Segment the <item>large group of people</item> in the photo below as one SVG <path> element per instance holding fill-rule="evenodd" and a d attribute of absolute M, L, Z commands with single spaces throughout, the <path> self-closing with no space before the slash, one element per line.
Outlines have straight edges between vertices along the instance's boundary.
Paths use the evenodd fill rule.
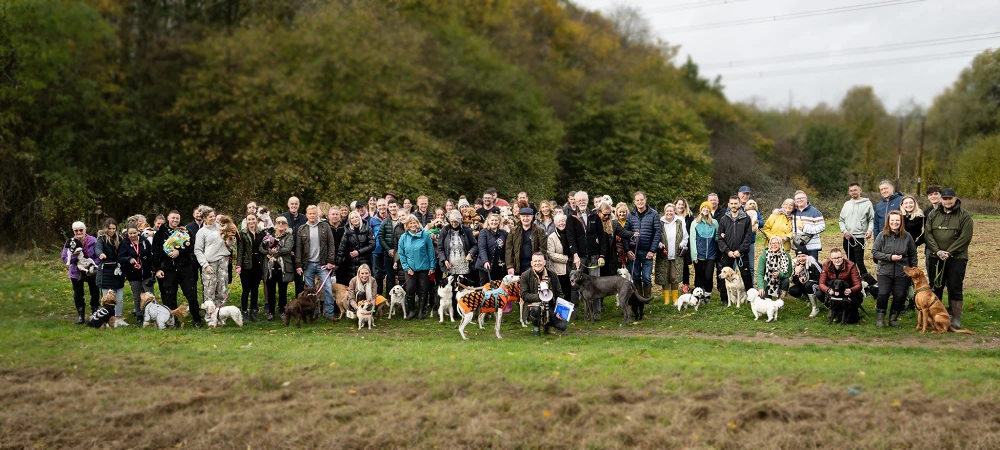
<path fill-rule="evenodd" d="M 648 203 L 645 192 L 636 191 L 628 204 L 582 191 L 570 192 L 564 205 L 546 199 L 534 204 L 524 191 L 509 203 L 489 189 L 471 203 L 463 196 L 431 209 L 428 196 L 401 199 L 391 192 L 342 206 L 319 201 L 302 209 L 298 197 L 288 198 L 286 211 L 272 218 L 268 209 L 250 201 L 242 215 L 226 216 L 203 204 L 193 210 L 193 221 L 183 226 L 181 213 L 175 210 L 150 222 L 139 213 L 126 219 L 122 228 L 114 218 L 105 218 L 95 238 L 83 222 L 75 222 L 61 254 L 73 286 L 77 323 L 85 323 L 85 285 L 89 291 L 91 311 L 97 311 L 99 292 L 113 291 L 117 298 L 116 319 L 124 321 L 124 289 L 126 280 L 133 294 L 135 320 L 143 320 L 139 296 L 158 285 L 162 304 L 171 309 L 178 307 L 178 289 L 188 301 L 194 326 L 203 326 L 196 289 L 201 278 L 203 299 L 224 305 L 238 276 L 242 289 L 240 307 L 250 322 L 283 317 L 291 283 L 295 296 L 308 287 L 317 289 L 326 319 L 333 320 L 340 307 L 334 299 L 334 283 L 354 287 L 347 292 L 370 298 L 385 295 L 398 283 L 405 288 L 406 320 L 426 318 L 437 305 L 437 290 L 431 287 L 452 275 L 478 286 L 513 274 L 551 283 L 574 304 L 578 301 L 568 274 L 577 269 L 595 276 L 614 276 L 627 271 L 640 295 L 650 298 L 654 281 L 661 287 L 665 304 L 697 286 L 710 295 L 716 291 L 724 304 L 728 294 L 718 273 L 725 266 L 738 272 L 746 288 L 756 288 L 764 298 L 784 298 L 786 294 L 810 302 L 812 318 L 834 297 L 849 304 L 846 323 L 857 323 L 864 296 L 863 283 L 877 284 L 876 326 L 898 326 L 899 313 L 905 309 L 910 282 L 902 267 L 917 265 L 917 252 L 924 245 L 928 275 L 941 299 L 946 288 L 954 327 L 961 327 L 963 283 L 974 224 L 953 190 L 931 185 L 926 192 L 929 205 L 922 210 L 916 198 L 898 193 L 890 181 L 881 181 L 877 202 L 864 197 L 860 184 L 851 183 L 839 219 L 842 247 L 831 249 L 822 263 L 820 234 L 827 228 L 825 218 L 800 190 L 764 218 L 746 185 L 724 202 L 713 192 L 693 210 L 683 197 L 663 205 L 658 214 Z M 599 300 L 591 306 L 598 321 L 604 303 Z M 257 300 L 263 286 L 265 301 L 263 313 Z M 523 293 L 530 299 L 538 293 L 523 285 Z M 876 279 L 868 276 L 868 263 L 875 264 Z M 755 250 L 758 232 L 766 244 Z"/>

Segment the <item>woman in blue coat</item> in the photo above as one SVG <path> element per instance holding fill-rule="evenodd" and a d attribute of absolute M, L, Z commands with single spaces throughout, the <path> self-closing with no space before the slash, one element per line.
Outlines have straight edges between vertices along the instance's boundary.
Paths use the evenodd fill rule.
<path fill-rule="evenodd" d="M 423 229 L 418 218 L 414 215 L 410 215 L 403 224 L 407 230 L 400 238 L 398 245 L 399 263 L 406 275 L 405 285 L 407 308 L 407 321 L 417 317 L 424 320 L 430 311 L 429 293 L 430 289 L 430 283 L 429 272 L 436 269 L 436 256 L 433 243 L 429 234 Z M 416 309 L 413 303 L 416 296 L 418 304 Z"/>
<path fill-rule="evenodd" d="M 706 201 L 701 204 L 698 216 L 692 221 L 689 232 L 690 247 L 695 273 L 695 287 L 700 287 L 709 295 L 712 291 L 714 273 L 718 250 L 715 237 L 718 226 L 717 222 L 713 220 L 712 215 L 711 203 Z"/>

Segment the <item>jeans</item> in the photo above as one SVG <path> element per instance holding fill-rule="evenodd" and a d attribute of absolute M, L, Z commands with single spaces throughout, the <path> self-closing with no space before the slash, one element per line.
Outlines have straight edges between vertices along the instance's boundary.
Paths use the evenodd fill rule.
<path fill-rule="evenodd" d="M 77 310 L 85 310 L 84 291 L 84 284 L 86 284 L 89 289 L 90 303 L 92 311 L 93 312 L 100 308 L 99 301 L 99 291 L 97 287 L 95 277 L 82 277 L 79 279 L 71 279 L 71 281 L 74 293 L 74 302 Z"/>
<path fill-rule="evenodd" d="M 373 274 L 376 281 L 376 294 L 381 295 L 389 289 L 391 289 L 391 285 L 383 292 L 383 285 L 387 272 L 385 266 L 385 260 L 387 256 L 385 253 L 379 254 L 373 253 L 372 258 L 372 262 Z"/>
<path fill-rule="evenodd" d="M 333 295 L 332 284 L 337 281 L 330 271 L 321 267 L 318 262 L 308 262 L 304 268 L 302 277 L 304 281 L 305 286 L 312 287 L 315 285 L 315 278 L 319 277 L 324 295 L 324 308 L 327 318 L 333 318 L 335 307 Z M 317 313 L 319 310 L 319 304 L 317 304 Z M 324 279 L 327 282 L 323 283 Z"/>
<path fill-rule="evenodd" d="M 942 261 L 934 256 L 927 259 L 928 270 L 927 275 L 936 295 L 943 301 L 943 296 L 945 288 L 947 288 L 949 306 L 951 301 L 963 301 L 964 297 L 963 290 L 963 284 L 967 266 L 968 260 L 964 259 L 950 259 Z M 936 287 L 935 279 L 939 270 L 943 270 L 943 283 L 941 287 Z"/>
<path fill-rule="evenodd" d="M 644 257 L 640 258 L 640 255 L 636 255 L 636 259 L 630 262 L 633 281 L 634 285 L 652 286 L 651 276 L 654 260 L 645 258 Z"/>
<path fill-rule="evenodd" d="M 868 273 L 864 260 L 865 247 L 864 246 L 864 237 L 860 239 L 843 239 L 843 244 L 842 246 L 845 252 L 845 255 L 848 260 L 854 262 L 857 266 L 862 276 Z"/>

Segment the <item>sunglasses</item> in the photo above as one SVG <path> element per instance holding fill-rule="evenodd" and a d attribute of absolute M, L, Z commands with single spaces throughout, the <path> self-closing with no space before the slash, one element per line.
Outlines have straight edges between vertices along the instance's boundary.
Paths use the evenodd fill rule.
<path fill-rule="evenodd" d="M 74 233 L 82 233 L 86 231 L 82 229 L 73 229 Z"/>

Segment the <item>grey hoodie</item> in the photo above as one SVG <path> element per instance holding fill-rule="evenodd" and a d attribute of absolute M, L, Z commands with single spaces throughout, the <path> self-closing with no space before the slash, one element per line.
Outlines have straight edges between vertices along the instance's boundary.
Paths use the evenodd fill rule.
<path fill-rule="evenodd" d="M 208 265 L 224 258 L 230 256 L 231 252 L 220 234 L 220 228 L 218 224 L 210 226 L 204 226 L 196 233 L 194 254 L 200 266 L 204 267 Z"/>
<path fill-rule="evenodd" d="M 868 198 L 861 198 L 857 200 L 850 199 L 846 201 L 840 213 L 839 226 L 841 234 L 848 232 L 857 239 L 863 239 L 866 233 L 873 231 L 874 208 L 871 202 Z"/>

